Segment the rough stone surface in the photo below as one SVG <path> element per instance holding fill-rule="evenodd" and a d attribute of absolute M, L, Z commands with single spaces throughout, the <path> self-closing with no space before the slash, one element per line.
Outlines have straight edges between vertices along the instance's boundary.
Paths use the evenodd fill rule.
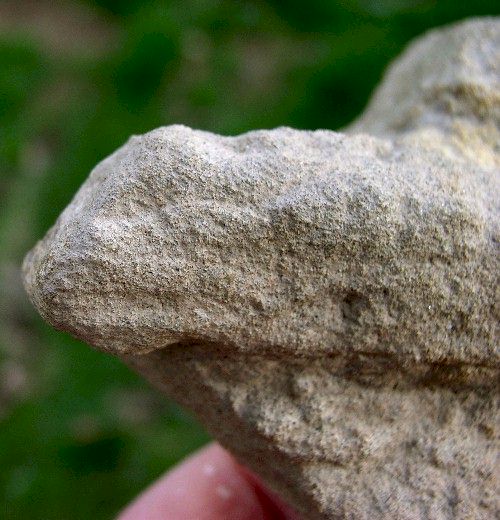
<path fill-rule="evenodd" d="M 134 138 L 98 165 L 51 230 L 25 259 L 25 285 L 35 306 L 46 320 L 95 346 L 118 355 L 194 413 L 218 439 L 310 519 L 440 519 L 499 518 L 499 500 L 499 269 L 500 133 L 500 21 L 484 18 L 430 33 L 412 45 L 389 70 L 366 112 L 346 133 L 297 131 L 287 128 L 224 137 L 179 126 L 164 127 Z"/>

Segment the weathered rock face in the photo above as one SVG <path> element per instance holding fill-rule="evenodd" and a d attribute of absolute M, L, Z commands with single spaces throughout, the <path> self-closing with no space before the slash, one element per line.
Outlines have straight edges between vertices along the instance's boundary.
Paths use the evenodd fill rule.
<path fill-rule="evenodd" d="M 499 507 L 499 375 L 500 371 L 498 273 L 500 177 L 500 21 L 486 18 L 433 32 L 418 41 L 392 66 L 367 111 L 346 134 L 327 131 L 305 132 L 284 128 L 227 138 L 178 126 L 161 128 L 132 140 L 98 165 L 46 237 L 29 253 L 24 266 L 26 287 L 34 304 L 46 320 L 99 348 L 115 353 L 184 405 L 194 411 L 216 437 L 310 519 L 343 518 L 497 518 Z"/>

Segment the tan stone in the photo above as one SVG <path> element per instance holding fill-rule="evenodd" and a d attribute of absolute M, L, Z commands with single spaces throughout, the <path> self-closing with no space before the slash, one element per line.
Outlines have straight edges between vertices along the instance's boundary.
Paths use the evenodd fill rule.
<path fill-rule="evenodd" d="M 495 518 L 500 514 L 498 474 L 499 433 L 498 256 L 499 229 L 500 21 L 485 18 L 432 32 L 413 44 L 391 68 L 364 115 L 346 133 L 297 131 L 287 128 L 224 137 L 179 126 L 164 127 L 134 138 L 97 166 L 51 230 L 24 260 L 25 284 L 32 301 L 46 320 L 99 348 L 118 355 L 195 414 L 220 441 L 308 518 L 425 519 Z"/>

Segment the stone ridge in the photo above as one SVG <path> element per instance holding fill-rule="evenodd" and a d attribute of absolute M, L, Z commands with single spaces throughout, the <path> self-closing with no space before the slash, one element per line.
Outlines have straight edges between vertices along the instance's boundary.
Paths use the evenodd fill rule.
<path fill-rule="evenodd" d="M 498 176 L 459 157 L 445 157 L 428 148 L 361 135 L 348 136 L 330 131 L 303 132 L 287 128 L 253 132 L 237 137 L 224 137 L 171 125 L 131 139 L 124 147 L 98 165 L 51 231 L 28 258 L 25 267 L 28 292 L 44 317 L 53 324 L 99 347 L 116 352 L 140 353 L 181 342 L 220 344 L 247 352 L 280 352 L 295 356 L 319 356 L 343 352 L 391 355 L 419 361 L 498 365 L 499 357 L 495 334 L 495 286 L 498 270 L 497 229 Z"/>
<path fill-rule="evenodd" d="M 498 152 L 500 137 L 500 43 L 499 18 L 490 17 L 467 20 L 447 27 L 432 30 L 411 44 L 407 50 L 391 64 L 382 82 L 373 95 L 366 110 L 351 126 L 349 130 L 354 133 L 365 132 L 373 135 L 391 137 L 412 134 L 413 139 L 418 136 L 420 140 L 445 152 L 450 146 L 475 162 L 500 168 L 500 156 Z"/>

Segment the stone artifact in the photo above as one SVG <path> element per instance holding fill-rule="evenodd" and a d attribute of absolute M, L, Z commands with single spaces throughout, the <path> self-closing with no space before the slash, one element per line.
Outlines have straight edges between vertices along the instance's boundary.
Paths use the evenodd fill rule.
<path fill-rule="evenodd" d="M 500 20 L 481 18 L 429 33 L 415 43 L 392 65 L 364 115 L 346 133 L 276 129 L 225 137 L 176 125 L 136 136 L 97 166 L 45 238 L 28 254 L 24 266 L 25 284 L 31 299 L 45 320 L 100 349 L 116 354 L 200 418 L 210 432 L 308 519 L 499 519 L 499 340 L 500 68 Z"/>

